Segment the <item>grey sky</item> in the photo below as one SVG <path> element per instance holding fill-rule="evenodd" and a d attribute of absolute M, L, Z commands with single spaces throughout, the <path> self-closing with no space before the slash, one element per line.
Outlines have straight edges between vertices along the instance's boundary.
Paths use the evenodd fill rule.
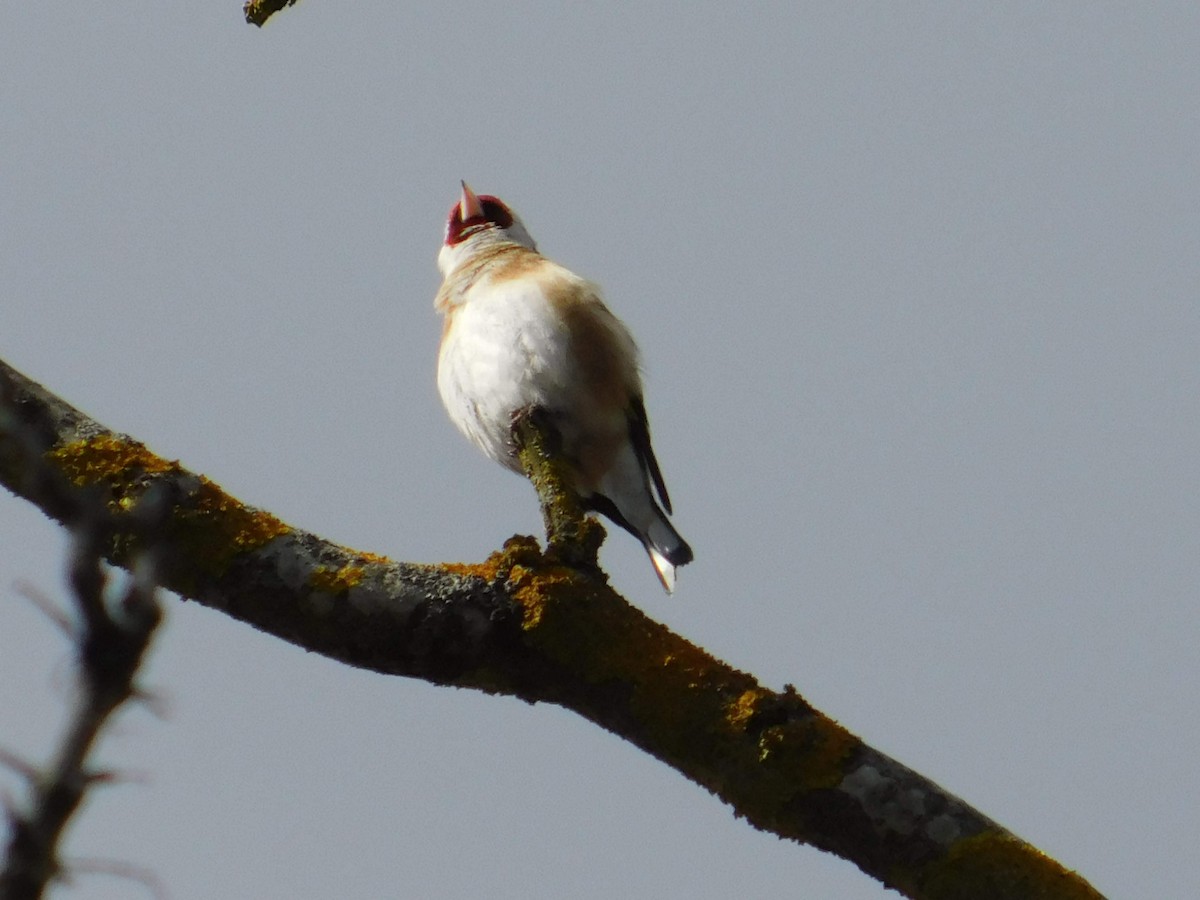
<path fill-rule="evenodd" d="M 459 3 L 416 10 L 392 2 L 308 0 L 255 31 L 233 3 L 7 4 L 0 16 L 0 356 L 93 415 L 290 521 L 354 547 L 415 561 L 480 559 L 509 535 L 539 527 L 532 489 L 479 455 L 447 422 L 434 391 L 436 250 L 460 178 L 513 204 L 548 255 L 600 283 L 643 347 L 649 416 L 681 530 L 698 554 L 665 599 L 635 541 L 613 533 L 602 557 L 617 587 L 652 616 L 777 688 L 786 681 L 866 740 L 933 778 L 1117 897 L 1200 897 L 1200 782 L 1187 750 L 1198 743 L 1200 348 L 1200 77 L 1195 4 L 800 5 Z M 152 783 L 98 794 L 70 839 L 72 852 L 153 866 L 177 900 L 214 897 L 750 897 L 877 898 L 887 893 L 848 864 L 756 832 L 676 773 L 564 711 L 355 672 L 173 599 L 148 680 L 171 699 L 165 723 L 135 711 L 102 753 L 107 764 L 150 774 Z M 31 506 L 0 495 L 0 745 L 44 756 L 62 716 L 62 642 L 11 586 L 19 578 L 60 593 L 61 539 Z M 130 897 L 130 886 L 95 877 L 69 896 Z"/>

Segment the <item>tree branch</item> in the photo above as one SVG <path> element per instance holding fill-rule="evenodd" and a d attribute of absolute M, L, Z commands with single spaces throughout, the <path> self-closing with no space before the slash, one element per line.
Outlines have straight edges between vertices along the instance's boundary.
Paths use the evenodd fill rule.
<path fill-rule="evenodd" d="M 261 28 L 273 14 L 287 7 L 293 6 L 299 0 L 246 0 L 243 7 L 243 11 L 246 22 Z"/>
<path fill-rule="evenodd" d="M 141 496 L 156 486 L 171 498 L 168 522 L 162 532 L 161 585 L 290 642 L 357 667 L 564 706 L 636 745 L 717 795 L 758 828 L 838 854 L 909 898 L 987 900 L 1100 897 L 1086 882 L 928 780 L 865 744 L 807 703 L 792 687 L 774 693 L 646 617 L 597 578 L 543 554 L 532 538 L 514 537 L 482 564 L 405 564 L 342 547 L 241 503 L 208 480 L 156 455 L 128 436 L 113 433 L 0 362 L 8 384 L 0 409 L 0 483 L 62 521 L 62 504 L 30 478 L 21 447 L 39 453 L 76 492 L 100 491 L 114 517 L 104 554 L 116 565 L 128 566 L 145 539 L 124 521 Z"/>
<path fill-rule="evenodd" d="M 603 578 L 598 562 L 598 553 L 605 536 L 605 530 L 595 518 L 587 516 L 579 499 L 571 487 L 561 457 L 555 452 L 559 442 L 557 433 L 549 423 L 543 421 L 537 410 L 530 410 L 520 415 L 514 423 L 513 434 L 522 468 L 538 494 L 547 540 L 547 557 L 596 576 Z"/>

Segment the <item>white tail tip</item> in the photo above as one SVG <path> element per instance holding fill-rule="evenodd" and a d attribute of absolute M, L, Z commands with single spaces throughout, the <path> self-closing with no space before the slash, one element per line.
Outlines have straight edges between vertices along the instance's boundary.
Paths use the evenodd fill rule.
<path fill-rule="evenodd" d="M 660 582 L 668 595 L 674 592 L 676 580 L 676 567 L 664 556 L 653 547 L 647 546 L 647 550 Z"/>

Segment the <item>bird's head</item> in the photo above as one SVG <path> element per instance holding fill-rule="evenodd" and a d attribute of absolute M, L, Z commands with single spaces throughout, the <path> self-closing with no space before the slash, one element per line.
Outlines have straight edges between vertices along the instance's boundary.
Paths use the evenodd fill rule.
<path fill-rule="evenodd" d="M 476 195 L 464 181 L 461 196 L 449 212 L 444 242 L 438 257 L 439 267 L 446 276 L 463 260 L 482 247 L 494 243 L 513 243 L 536 251 L 536 244 L 517 215 L 499 199 L 490 195 Z"/>

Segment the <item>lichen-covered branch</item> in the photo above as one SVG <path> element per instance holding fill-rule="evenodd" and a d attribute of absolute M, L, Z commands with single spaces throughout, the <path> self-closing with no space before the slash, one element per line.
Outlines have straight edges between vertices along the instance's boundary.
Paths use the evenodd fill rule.
<path fill-rule="evenodd" d="M 578 569 L 599 575 L 598 553 L 605 536 L 605 530 L 595 518 L 587 516 L 579 499 L 571 487 L 561 457 L 554 452 L 558 435 L 549 424 L 542 422 L 537 410 L 531 410 L 521 415 L 514 424 L 513 433 L 523 470 L 538 494 L 547 540 L 547 556 Z"/>
<path fill-rule="evenodd" d="M 529 538 L 513 538 L 483 564 L 402 564 L 336 545 L 243 504 L 208 480 L 154 454 L 132 438 L 109 431 L 22 376 L 8 369 L 9 398 L 0 405 L 0 482 L 59 519 L 59 505 L 27 477 L 13 448 L 32 444 L 76 491 L 101 491 L 116 521 L 105 552 L 116 565 L 129 565 L 144 539 L 119 525 L 144 493 L 156 486 L 172 499 L 159 578 L 161 585 L 309 650 L 367 669 L 562 705 L 631 742 L 722 798 L 756 827 L 836 853 L 900 893 L 913 898 L 989 900 L 1100 897 L 1087 883 L 925 778 L 868 746 L 807 703 L 793 688 L 773 692 L 645 616 L 592 574 L 560 563 Z"/>

